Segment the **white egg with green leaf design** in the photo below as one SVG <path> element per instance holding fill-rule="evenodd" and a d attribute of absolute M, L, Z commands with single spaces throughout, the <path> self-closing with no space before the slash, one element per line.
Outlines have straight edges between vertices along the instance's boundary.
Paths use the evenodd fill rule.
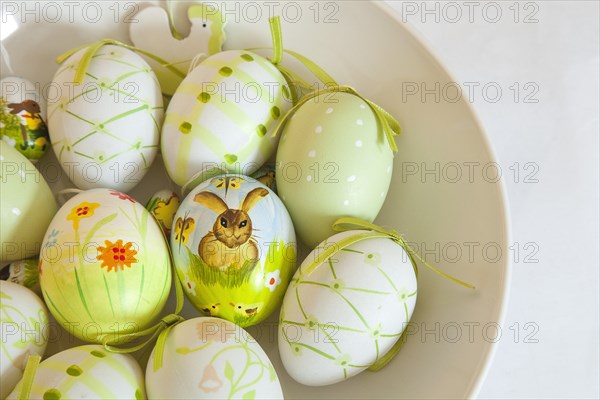
<path fill-rule="evenodd" d="M 415 271 L 408 255 L 400 245 L 388 238 L 370 238 L 343 247 L 310 274 L 305 273 L 306 266 L 326 249 L 336 245 L 343 239 L 366 231 L 352 230 L 334 235 L 323 242 L 307 256 L 292 279 L 285 296 L 281 310 L 278 331 L 279 350 L 284 367 L 290 376 L 304 385 L 319 386 L 337 383 L 358 374 L 380 360 L 399 340 L 414 310 L 417 294 L 417 281 Z"/>
<path fill-rule="evenodd" d="M 143 373 L 138 363 L 131 355 L 107 352 L 101 345 L 85 345 L 68 349 L 56 354 L 41 362 L 37 367 L 33 379 L 29 399 L 55 400 L 64 399 L 122 399 L 141 400 L 146 398 Z M 7 398 L 12 399 L 20 398 L 19 396 L 23 382 L 21 381 Z"/>
<path fill-rule="evenodd" d="M 126 192 L 135 186 L 145 175 L 158 152 L 160 131 L 163 115 L 163 101 L 158 81 L 150 66 L 134 51 L 121 46 L 106 44 L 93 54 L 81 83 L 73 83 L 89 48 L 84 48 L 74 53 L 61 64 L 48 88 L 48 126 L 53 149 L 66 174 L 77 187 L 84 189 L 106 187 Z"/>
<path fill-rule="evenodd" d="M 46 308 L 40 298 L 30 290 L 16 283 L 0 281 L 0 318 L 2 337 L 0 344 L 0 398 L 4 399 L 21 379 L 29 354 L 44 355 L 49 335 L 48 316 Z"/>
<path fill-rule="evenodd" d="M 229 321 L 211 317 L 201 317 L 185 321 L 171 329 L 162 348 L 156 346 L 151 354 L 146 370 L 146 387 L 149 399 L 282 399 L 283 395 L 277 374 L 270 360 L 260 346 L 248 332 Z M 162 364 L 156 364 L 157 352 L 162 352 Z"/>
<path fill-rule="evenodd" d="M 248 175 L 252 174 L 271 157 L 275 150 L 278 137 L 272 137 L 273 131 L 283 116 L 291 107 L 290 92 L 284 77 L 270 61 L 250 51 L 232 50 L 218 53 L 207 58 L 188 74 L 169 103 L 161 136 L 161 148 L 167 170 L 172 180 L 179 185 L 183 185 L 197 173 L 209 167 L 218 166 L 228 171 Z"/>

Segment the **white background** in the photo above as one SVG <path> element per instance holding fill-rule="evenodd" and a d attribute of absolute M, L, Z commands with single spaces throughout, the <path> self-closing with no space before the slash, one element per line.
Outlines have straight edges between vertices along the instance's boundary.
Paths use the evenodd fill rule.
<path fill-rule="evenodd" d="M 481 399 L 496 398 L 599 398 L 599 120 L 599 3 L 595 1 L 545 1 L 529 2 L 497 1 L 503 16 L 494 24 L 496 7 L 483 8 L 486 2 L 474 2 L 471 16 L 465 2 L 459 1 L 450 6 L 442 2 L 388 2 L 426 42 L 458 83 L 468 82 L 475 90 L 470 98 L 490 138 L 503 172 L 509 199 L 512 223 L 512 238 L 520 252 L 514 262 L 509 304 L 500 345 L 479 395 Z M 500 86 L 502 94 L 496 103 L 493 88 Z M 489 83 L 487 98 L 481 87 Z M 514 99 L 518 87 L 520 96 Z M 516 22 L 516 8 L 520 11 Z"/>

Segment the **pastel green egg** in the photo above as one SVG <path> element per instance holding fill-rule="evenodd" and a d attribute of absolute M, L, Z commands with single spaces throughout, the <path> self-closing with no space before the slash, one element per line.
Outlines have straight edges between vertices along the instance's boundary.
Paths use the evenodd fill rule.
<path fill-rule="evenodd" d="M 38 255 L 44 233 L 57 210 L 57 205 L 51 190 L 43 177 L 30 161 L 4 141 L 0 141 L 0 179 L 1 183 L 0 198 L 0 262 L 4 263 L 29 258 Z"/>
<path fill-rule="evenodd" d="M 250 175 L 269 159 L 275 150 L 278 138 L 271 134 L 276 125 L 291 106 L 290 93 L 285 79 L 273 64 L 259 55 L 247 51 L 233 50 L 218 53 L 207 58 L 188 74 L 169 103 L 162 132 L 161 148 L 167 170 L 172 180 L 182 186 L 197 173 L 211 167 L 217 166 L 234 173 Z"/>
<path fill-rule="evenodd" d="M 55 400 L 64 399 L 124 399 L 141 400 L 146 398 L 143 372 L 138 363 L 131 355 L 107 352 L 101 345 L 85 345 L 68 349 L 56 354 L 41 362 L 36 369 L 32 382 L 31 390 L 28 398 L 33 399 Z M 22 380 L 9 395 L 6 399 L 15 399 L 20 398 L 23 382 Z"/>
<path fill-rule="evenodd" d="M 117 191 L 106 189 L 93 189 L 76 195 L 64 204 L 51 222 L 43 242 L 40 258 L 39 278 L 43 295 L 50 311 L 56 319 L 66 330 L 82 340 L 101 343 L 103 339 L 113 342 L 120 342 L 123 334 L 138 332 L 146 328 L 160 313 L 168 297 L 171 285 L 171 275 L 169 251 L 161 229 L 156 221 L 143 206 L 130 197 Z"/>
<path fill-rule="evenodd" d="M 332 234 L 331 225 L 340 216 L 350 216 L 373 222 L 383 204 L 391 181 L 393 153 L 372 109 L 365 101 L 353 94 L 335 92 L 320 95 L 306 102 L 291 116 L 283 130 L 277 154 L 277 185 L 278 193 L 289 211 L 299 238 L 307 245 L 314 246 Z"/>

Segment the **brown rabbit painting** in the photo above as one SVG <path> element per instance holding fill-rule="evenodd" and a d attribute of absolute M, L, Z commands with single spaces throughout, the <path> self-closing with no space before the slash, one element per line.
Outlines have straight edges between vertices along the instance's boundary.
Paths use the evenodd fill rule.
<path fill-rule="evenodd" d="M 259 258 L 259 249 L 255 240 L 252 236 L 253 225 L 248 213 L 256 203 L 269 194 L 266 188 L 256 188 L 248 193 L 243 200 L 239 209 L 230 209 L 221 198 L 212 192 L 204 191 L 196 194 L 193 200 L 215 211 L 218 215 L 211 230 L 201 240 L 198 249 L 198 253 L 204 262 L 213 268 L 226 269 L 232 267 L 238 269 L 247 263 L 256 263 Z"/>
<path fill-rule="evenodd" d="M 203 182 L 188 195 L 181 204 L 174 219 L 171 240 L 175 266 L 189 300 L 201 311 L 208 315 L 224 318 L 244 327 L 260 322 L 270 314 L 284 294 L 296 264 L 296 245 L 294 231 L 291 220 L 285 208 L 275 193 L 256 179 L 245 176 L 227 174 Z"/>

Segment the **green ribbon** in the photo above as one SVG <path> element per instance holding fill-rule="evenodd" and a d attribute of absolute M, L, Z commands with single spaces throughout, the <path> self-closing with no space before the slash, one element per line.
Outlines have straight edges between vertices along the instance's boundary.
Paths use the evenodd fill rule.
<path fill-rule="evenodd" d="M 146 56 L 154 60 L 178 76 L 178 77 L 185 78 L 186 74 L 178 69 L 172 66 L 171 63 L 149 52 L 121 42 L 110 39 L 104 39 L 97 42 L 81 46 L 70 50 L 57 57 L 56 62 L 61 65 L 64 62 L 70 57 L 82 49 L 86 49 L 86 50 L 79 62 L 74 79 L 75 84 L 81 84 L 91 61 L 99 50 L 106 45 L 113 45 L 122 47 L 136 52 Z"/>
<path fill-rule="evenodd" d="M 387 238 L 392 240 L 403 248 L 408 255 L 416 275 L 418 278 L 418 268 L 415 257 L 422 263 L 438 274 L 454 282 L 471 289 L 476 287 L 472 285 L 453 277 L 434 267 L 425 261 L 408 243 L 401 234 L 393 230 L 385 229 L 379 226 L 357 218 L 349 217 L 344 217 L 336 220 L 332 226 L 332 229 L 337 232 L 341 232 L 353 230 L 361 230 L 362 232 L 354 234 L 341 240 L 330 246 L 326 246 L 323 252 L 319 253 L 312 261 L 301 269 L 308 277 L 310 275 L 326 261 L 337 253 L 353 244 L 367 239 L 382 238 Z M 398 353 L 406 340 L 406 328 L 401 336 L 387 353 L 380 358 L 367 369 L 374 372 L 378 371 L 387 365 Z"/>
<path fill-rule="evenodd" d="M 21 386 L 17 396 L 18 400 L 29 400 L 33 384 L 39 363 L 40 363 L 41 358 L 38 354 L 29 355 L 21 382 Z"/>
<path fill-rule="evenodd" d="M 399 124 L 395 118 L 381 107 L 360 95 L 356 90 L 349 86 L 333 86 L 311 92 L 302 97 L 288 112 L 281 120 L 273 132 L 273 136 L 278 135 L 287 122 L 296 111 L 303 105 L 309 101 L 323 94 L 332 93 L 347 93 L 356 96 L 368 104 L 371 109 L 374 113 L 377 121 L 381 127 L 390 147 L 394 153 L 398 151 L 394 137 L 401 133 L 401 129 Z"/>
<path fill-rule="evenodd" d="M 154 370 L 156 371 L 162 367 L 164 355 L 164 348 L 168 334 L 173 327 L 186 320 L 180 314 L 184 304 L 184 296 L 181 282 L 177 273 L 174 269 L 173 255 L 165 235 L 162 229 L 161 230 L 164 240 L 166 241 L 175 282 L 176 304 L 174 313 L 167 315 L 154 325 L 142 331 L 119 336 L 118 342 L 127 342 L 149 336 L 147 340 L 135 346 L 126 348 L 117 347 L 110 342 L 109 338 L 102 339 L 102 344 L 107 351 L 118 353 L 131 353 L 139 350 L 156 340 L 154 356 Z"/>
<path fill-rule="evenodd" d="M 366 239 L 377 238 L 389 238 L 401 246 L 407 253 L 415 271 L 415 274 L 418 278 L 418 269 L 415 257 L 423 264 L 436 273 L 446 278 L 467 288 L 475 289 L 475 286 L 453 277 L 438 269 L 426 262 L 409 244 L 402 235 L 394 230 L 389 230 L 360 219 L 351 217 L 344 217 L 336 220 L 332 226 L 332 229 L 337 232 L 342 232 L 352 230 L 363 230 L 364 232 L 358 233 L 345 238 L 326 248 L 320 253 L 307 265 L 302 270 L 308 275 L 312 274 L 315 270 L 327 260 L 341 250 L 355 243 Z"/>

